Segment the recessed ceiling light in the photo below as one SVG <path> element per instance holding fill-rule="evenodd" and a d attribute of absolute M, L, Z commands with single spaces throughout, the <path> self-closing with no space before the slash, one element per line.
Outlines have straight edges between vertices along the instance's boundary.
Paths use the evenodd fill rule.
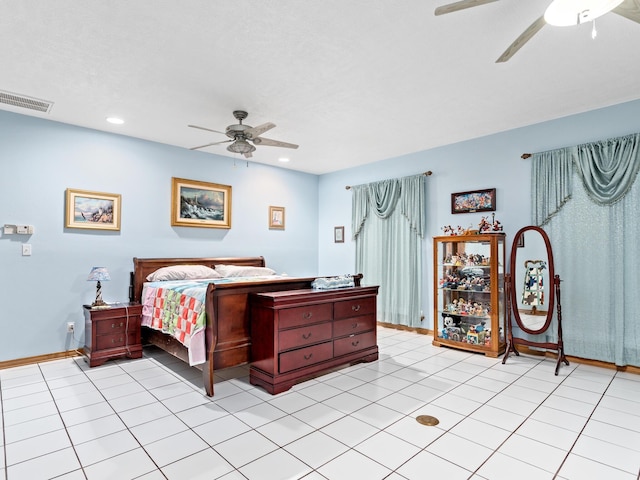
<path fill-rule="evenodd" d="M 288 158 L 282 157 L 284 158 L 279 158 L 278 161 L 283 163 L 287 163 L 291 160 Z"/>
<path fill-rule="evenodd" d="M 113 124 L 120 125 L 124 123 L 124 120 L 121 119 L 116 117 L 108 117 L 107 116 L 106 121 Z"/>

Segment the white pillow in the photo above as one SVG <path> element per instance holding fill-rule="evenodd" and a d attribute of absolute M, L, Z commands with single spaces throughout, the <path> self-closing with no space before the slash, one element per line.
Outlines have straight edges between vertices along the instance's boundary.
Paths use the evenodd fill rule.
<path fill-rule="evenodd" d="M 274 270 L 267 267 L 248 266 L 228 265 L 224 265 L 220 264 L 215 266 L 216 271 L 224 277 L 247 277 L 260 276 L 275 275 L 276 273 Z"/>
<path fill-rule="evenodd" d="M 204 265 L 177 265 L 173 266 L 163 267 L 148 275 L 146 280 L 152 282 L 157 281 L 180 280 L 202 279 L 213 278 L 219 278 L 222 276 L 217 271 Z"/>

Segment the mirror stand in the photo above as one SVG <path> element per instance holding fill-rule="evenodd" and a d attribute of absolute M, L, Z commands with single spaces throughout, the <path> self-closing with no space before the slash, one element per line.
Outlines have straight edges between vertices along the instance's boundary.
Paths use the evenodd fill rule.
<path fill-rule="evenodd" d="M 506 309 L 508 313 L 507 330 L 507 347 L 502 362 L 504 365 L 512 351 L 518 357 L 520 354 L 517 349 L 516 345 L 521 345 L 542 348 L 548 350 L 556 350 L 558 356 L 555 371 L 557 377 L 561 361 L 568 365 L 570 364 L 564 352 L 562 336 L 562 317 L 560 297 L 560 279 L 559 275 L 554 275 L 553 280 L 554 288 L 557 304 L 558 342 L 536 342 L 513 336 L 513 320 L 511 308 L 519 308 L 512 301 L 512 291 L 514 287 L 511 274 L 505 274 L 506 303 L 507 301 Z"/>

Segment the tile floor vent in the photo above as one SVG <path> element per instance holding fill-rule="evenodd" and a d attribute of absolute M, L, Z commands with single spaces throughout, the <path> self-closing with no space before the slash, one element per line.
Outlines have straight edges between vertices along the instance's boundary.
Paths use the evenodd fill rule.
<path fill-rule="evenodd" d="M 41 112 L 48 113 L 53 105 L 53 102 L 51 102 L 44 100 L 33 98 L 18 94 L 0 90 L 0 104 L 5 104 L 37 111 Z"/>

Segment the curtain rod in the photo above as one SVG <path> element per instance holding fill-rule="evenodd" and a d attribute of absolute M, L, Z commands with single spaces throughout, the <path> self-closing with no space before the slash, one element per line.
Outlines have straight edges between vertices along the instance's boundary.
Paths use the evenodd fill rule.
<path fill-rule="evenodd" d="M 422 174 L 426 176 L 430 176 L 432 175 L 432 171 L 427 171 Z M 345 189 L 349 190 L 350 189 L 353 187 L 347 185 L 346 187 L 345 185 Z"/>
<path fill-rule="evenodd" d="M 523 159 L 527 159 L 531 157 L 533 155 L 530 153 L 525 153 L 521 155 L 522 160 Z"/>

